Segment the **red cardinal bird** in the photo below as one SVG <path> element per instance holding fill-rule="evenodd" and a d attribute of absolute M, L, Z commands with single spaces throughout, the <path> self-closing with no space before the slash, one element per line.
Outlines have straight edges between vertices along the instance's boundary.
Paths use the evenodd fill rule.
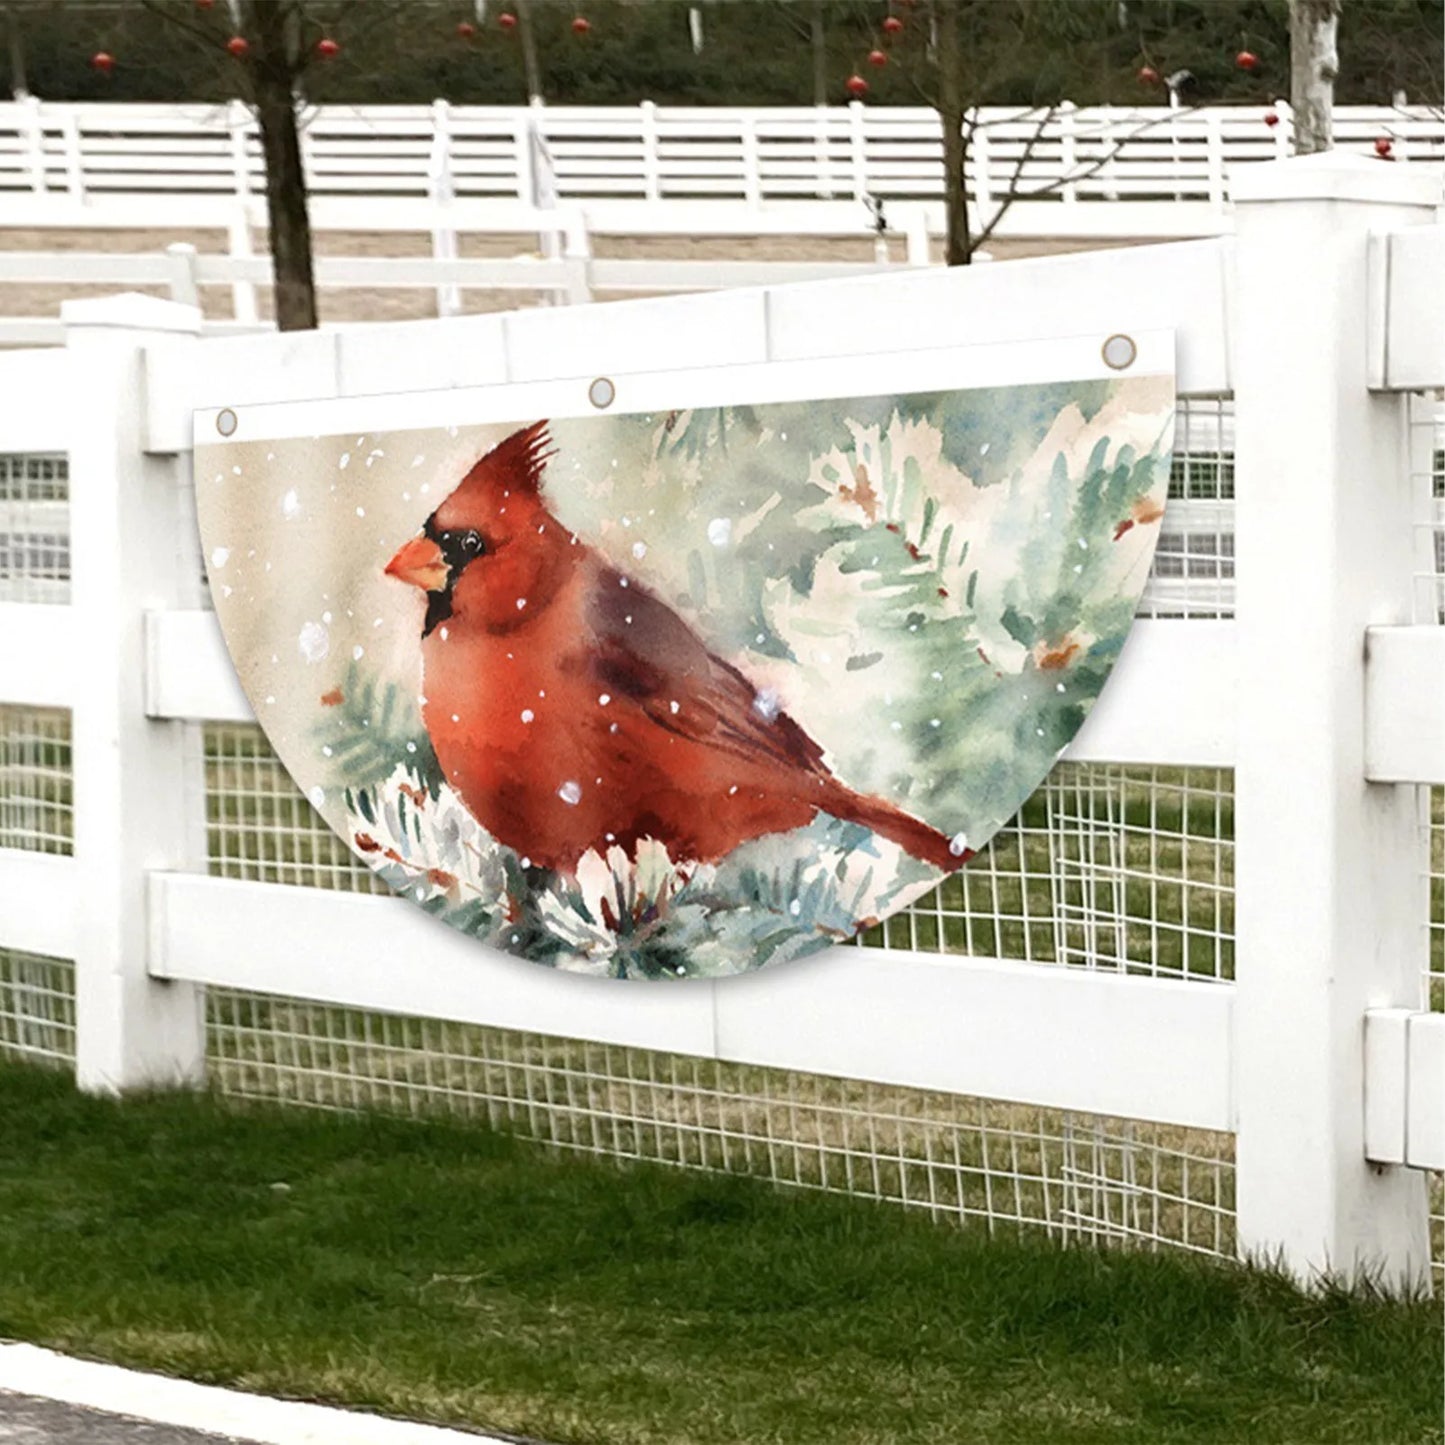
<path fill-rule="evenodd" d="M 619 845 L 631 853 L 642 837 L 663 841 L 674 858 L 713 862 L 747 840 L 804 826 L 819 812 L 862 824 L 943 870 L 955 869 L 971 855 L 966 848 L 886 801 L 854 793 L 829 772 L 820 745 L 737 669 L 712 653 L 688 624 L 648 590 L 577 539 L 548 509 L 539 489 L 551 446 L 545 421 L 514 433 L 481 459 L 384 570 L 427 593 L 422 638 L 424 720 L 444 776 L 479 822 L 497 839 L 535 864 L 570 873 L 585 851 Z"/>

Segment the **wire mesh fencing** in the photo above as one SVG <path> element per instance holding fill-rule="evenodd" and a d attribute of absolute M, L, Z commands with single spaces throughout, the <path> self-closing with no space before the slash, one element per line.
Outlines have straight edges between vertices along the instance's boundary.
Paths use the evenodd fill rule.
<path fill-rule="evenodd" d="M 1233 1254 L 1231 1137 L 788 1072 L 735 1066 L 650 1051 L 332 1007 L 231 990 L 211 990 L 209 1056 L 216 1085 L 228 1093 L 327 1108 L 378 1107 L 418 1114 L 442 1110 L 518 1127 L 558 1147 L 704 1168 L 748 1170 L 783 1183 L 849 1192 L 1003 1226 L 1040 1228 L 1060 1238 L 1135 1242 Z M 955 877 L 863 941 L 868 946 L 1007 957 L 1177 977 L 1229 978 L 1232 971 L 1232 800 L 1225 772 L 1069 765 L 1032 799 L 1019 823 Z M 209 871 L 216 875 L 354 891 L 382 889 L 299 794 L 256 727 L 226 724 L 205 728 Z"/>
<path fill-rule="evenodd" d="M 1412 573 L 1414 621 L 1423 624 L 1445 624 L 1445 391 L 1415 394 L 1410 397 L 1408 418 L 1411 479 L 1415 521 L 1414 560 Z"/>
<path fill-rule="evenodd" d="M 209 1062 L 218 1085 L 231 1094 L 330 1109 L 384 1107 L 418 1116 L 436 1112 L 486 1120 L 570 1151 L 759 1175 L 781 1184 L 849 1193 L 1012 1230 L 1041 1229 L 1059 1239 L 1175 1246 L 1225 1257 L 1234 1253 L 1232 1136 L 1022 1106 L 513 1031 L 378 1014 L 227 990 L 211 991 Z"/>
<path fill-rule="evenodd" d="M 1140 604 L 1140 617 L 1216 619 L 1234 616 L 1234 576 L 1235 423 L 1233 399 L 1221 398 L 1181 398 L 1177 407 L 1174 449 L 1167 502 L 1150 575 Z"/>
<path fill-rule="evenodd" d="M 1415 522 L 1411 583 L 1413 621 L 1423 625 L 1445 625 L 1445 391 L 1431 391 L 1411 396 L 1408 414 L 1410 473 Z M 1417 795 L 1425 874 L 1427 951 L 1421 991 L 1422 1006 L 1434 1012 L 1445 1012 L 1445 788 L 1420 786 Z M 1430 1182 L 1430 1216 L 1431 1250 L 1437 1284 L 1445 1281 L 1445 1174 L 1434 1173 Z"/>
<path fill-rule="evenodd" d="M 250 724 L 208 724 L 198 731 L 204 763 L 207 867 L 215 876 L 354 892 L 386 893 L 388 887 L 328 826 L 304 796 L 274 754 L 260 728 Z"/>
<path fill-rule="evenodd" d="M 1420 625 L 1445 625 L 1445 392 L 1430 392 L 1411 396 L 1409 418 L 1412 491 L 1415 499 L 1416 529 L 1412 578 L 1413 620 Z M 1445 1012 L 1445 788 L 1422 786 L 1417 790 L 1428 894 L 1426 927 L 1429 943 L 1423 991 L 1426 1008 Z"/>
<path fill-rule="evenodd" d="M 1428 895 L 1426 927 L 1428 934 L 1428 950 L 1423 988 L 1423 1006 L 1434 1012 L 1445 1012 L 1445 787 L 1423 788 L 1418 789 L 1420 805 L 1420 824 L 1424 837 Z M 1437 1282 L 1445 1283 L 1445 1174 L 1435 1173 L 1431 1181 L 1431 1246 Z"/>
<path fill-rule="evenodd" d="M 0 1057 L 60 1066 L 73 1064 L 75 1056 L 75 997 L 74 964 L 67 960 L 10 949 L 0 949 Z"/>
<path fill-rule="evenodd" d="M 70 714 L 65 710 L 0 705 L 0 847 L 52 854 L 69 854 L 72 850 L 73 828 L 73 798 Z"/>
<path fill-rule="evenodd" d="M 70 714 L 64 710 L 0 706 L 0 848 L 67 856 L 72 852 L 73 802 Z M 73 961 L 0 947 L 0 1056 L 61 1065 L 73 1062 L 75 1042 Z"/>
<path fill-rule="evenodd" d="M 1422 992 L 1424 1007 L 1436 1012 L 1445 1012 L 1445 787 L 1422 788 L 1418 789 L 1419 814 L 1428 897 L 1425 925 L 1428 943 Z"/>
<path fill-rule="evenodd" d="M 1224 980 L 1233 978 L 1233 783 L 1230 769 L 1067 763 L 1059 765 L 1011 823 L 961 871 L 860 938 L 865 947 L 1005 958 L 1151 976 Z"/>
<path fill-rule="evenodd" d="M 972 1099 L 416 1018 L 401 1018 L 231 990 L 211 990 L 208 1000 L 210 1067 L 216 1085 L 228 1094 L 322 1107 L 460 1112 L 526 1131 L 559 1147 L 702 1168 L 747 1170 L 783 1183 L 855 1193 L 1006 1228 L 1040 1228 L 1059 1238 L 1166 1244 L 1227 1256 L 1234 1252 L 1232 1137 Z M 1232 778 L 1224 770 L 1064 765 L 969 868 L 859 941 L 864 947 L 992 956 L 1166 977 L 1232 977 Z M 385 886 L 325 825 L 252 725 L 210 724 L 191 730 L 205 782 L 206 868 L 215 876 L 346 891 L 385 892 Z M 1143 613 L 1176 616 L 1228 616 L 1232 586 L 1233 408 L 1219 400 L 1182 403 L 1170 508 Z"/>
<path fill-rule="evenodd" d="M 322 1108 L 381 1107 L 418 1115 L 443 1111 L 523 1130 L 561 1149 L 760 1175 L 784 1184 L 852 1193 L 1002 1229 L 1040 1229 L 1060 1239 L 1130 1243 L 1231 1256 L 1235 1249 L 1233 1136 L 705 1060 L 431 1019 L 398 1017 L 218 988 L 208 993 L 209 1063 L 216 1086 L 229 1095 Z M 1233 775 L 1226 769 L 1065 763 L 969 867 L 859 940 L 867 948 L 995 957 L 1168 978 L 1228 981 L 1234 974 Z M 205 868 L 215 876 L 353 892 L 387 891 L 302 797 L 255 726 L 213 723 L 190 730 L 205 782 Z M 1141 616 L 1219 619 L 1233 615 L 1234 414 L 1229 400 L 1182 400 L 1169 506 Z M 70 850 L 69 716 L 31 709 L 0 708 L 0 846 Z M 73 966 L 61 960 L 0 953 L 0 1052 L 61 1063 L 74 1055 Z M 1411 421 L 1421 498 L 1417 620 L 1445 621 L 1445 464 L 1432 397 Z M 1421 790 L 1430 875 L 1428 997 L 1445 1008 L 1445 792 Z M 27 554 L 24 573 L 0 558 L 0 587 L 68 581 L 68 550 Z M 27 480 L 25 526 L 35 529 L 38 507 L 64 502 L 63 468 L 44 497 Z M 1435 1260 L 1445 1259 L 1445 1212 L 1438 1180 L 1432 1202 Z M 0 511 L 0 532 L 17 514 Z"/>
<path fill-rule="evenodd" d="M 61 604 L 70 601 L 69 475 L 68 458 L 60 453 L 0 453 L 0 601 Z"/>

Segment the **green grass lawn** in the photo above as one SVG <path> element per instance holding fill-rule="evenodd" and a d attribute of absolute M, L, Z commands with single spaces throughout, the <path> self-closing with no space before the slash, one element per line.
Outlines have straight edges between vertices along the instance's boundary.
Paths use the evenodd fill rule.
<path fill-rule="evenodd" d="M 119 1103 L 80 1097 L 60 1073 L 0 1065 L 0 1335 L 191 1377 L 567 1442 L 930 1443 L 1006 1445 L 1075 1442 L 1378 1442 L 1392 1445 L 1441 1440 L 1441 1328 L 1436 1304 L 1395 1304 L 1341 1292 L 1306 1298 L 1275 1276 L 1180 1256 L 1090 1252 L 997 1238 L 853 1200 L 653 1166 L 622 1167 L 547 1153 L 535 1144 L 469 1126 L 227 1105 L 209 1096 L 158 1096 Z"/>

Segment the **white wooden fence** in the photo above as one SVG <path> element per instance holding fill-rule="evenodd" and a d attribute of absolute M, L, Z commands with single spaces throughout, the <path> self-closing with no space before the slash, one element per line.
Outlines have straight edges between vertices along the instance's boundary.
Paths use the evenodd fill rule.
<path fill-rule="evenodd" d="M 439 101 L 430 106 L 320 107 L 306 112 L 303 145 L 311 190 L 318 197 L 391 200 L 491 199 L 584 205 L 593 232 L 700 232 L 726 225 L 738 202 L 757 214 L 777 205 L 834 202 L 850 228 L 864 196 L 890 203 L 923 202 L 935 235 L 942 231 L 940 134 L 937 115 L 924 107 L 695 108 L 466 107 Z M 1186 109 L 1060 106 L 1047 111 L 981 110 L 967 177 L 977 213 L 987 219 L 1004 193 L 1021 196 L 1003 221 L 1004 234 L 1194 236 L 1225 229 L 1231 168 L 1290 155 L 1293 119 L 1287 104 Z M 144 195 L 155 225 L 197 215 L 196 200 L 248 201 L 264 192 L 261 151 L 245 106 L 0 102 L 0 190 L 103 211 Z M 1388 137 L 1399 162 L 1445 158 L 1445 113 L 1419 107 L 1339 107 L 1335 134 L 1341 149 L 1371 153 L 1377 138 Z"/>
<path fill-rule="evenodd" d="M 204 1069 L 203 988 L 231 988 L 1101 1114 L 1235 1134 L 1239 1247 L 1282 1255 L 1298 1275 L 1378 1267 L 1397 1286 L 1428 1272 L 1426 1169 L 1445 1169 L 1445 1015 L 1429 1009 L 1428 842 L 1415 808 L 1421 785 L 1445 783 L 1445 642 L 1430 544 L 1433 428 L 1412 427 L 1412 393 L 1445 385 L 1445 238 L 1424 173 L 1331 155 L 1236 173 L 1237 237 L 955 271 L 923 270 L 768 290 L 293 334 L 199 340 L 195 309 L 145 297 L 67 304 L 65 348 L 0 355 L 0 453 L 68 453 L 71 479 L 69 603 L 0 602 L 0 703 L 70 710 L 74 755 L 74 850 L 0 850 L 0 947 L 75 961 L 77 1075 L 92 1090 L 199 1077 Z M 1234 397 L 1238 573 L 1235 618 L 1141 620 L 1104 698 L 1070 752 L 1075 759 L 1235 769 L 1237 877 L 1234 977 L 1172 978 L 985 958 L 847 949 L 750 977 L 667 987 L 566 976 L 481 950 L 398 900 L 204 876 L 190 722 L 249 718 L 211 615 L 197 606 L 198 542 L 187 512 L 193 408 L 423 389 L 856 354 L 882 334 L 892 349 L 1163 329 L 1175 330 L 1183 398 Z"/>
<path fill-rule="evenodd" d="M 466 290 L 508 292 L 554 304 L 584 304 L 599 295 L 640 292 L 657 294 L 779 284 L 852 275 L 891 264 L 886 240 L 873 261 L 595 257 L 584 213 L 574 208 L 541 209 L 510 202 L 458 202 L 441 209 L 428 202 L 399 209 L 385 201 L 368 203 L 386 211 L 363 229 L 431 231 L 432 256 L 318 256 L 313 264 L 318 292 L 420 290 L 433 293 L 438 317 L 460 314 Z M 200 305 L 203 288 L 224 288 L 230 293 L 232 317 L 203 319 L 205 334 L 237 334 L 271 329 L 260 317 L 259 292 L 273 283 L 271 257 L 251 254 L 250 221 L 264 218 L 247 212 L 230 229 L 232 249 L 225 255 L 200 251 L 191 242 L 176 242 L 154 252 L 0 249 L 0 287 L 107 285 L 149 287 L 185 304 Z M 66 329 L 58 316 L 0 316 L 0 346 L 62 344 Z M 458 257 L 458 235 L 539 238 L 538 250 L 496 257 Z M 919 209 L 895 217 L 906 228 L 907 265 L 927 265 L 931 254 Z M 324 200 L 313 205 L 315 231 L 355 229 L 367 219 L 348 204 L 339 214 Z M 795 226 L 804 234 L 817 228 L 817 219 L 791 209 L 769 219 L 774 226 Z M 37 220 L 23 207 L 0 219 L 0 226 Z M 851 234 L 866 235 L 866 218 L 859 206 Z M 845 214 L 839 211 L 832 224 L 835 234 L 847 234 Z"/>

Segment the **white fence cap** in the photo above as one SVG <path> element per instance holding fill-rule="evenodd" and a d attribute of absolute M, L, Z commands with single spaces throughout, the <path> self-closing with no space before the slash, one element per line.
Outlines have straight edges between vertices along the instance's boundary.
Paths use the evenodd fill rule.
<path fill-rule="evenodd" d="M 1266 162 L 1255 162 L 1230 168 L 1230 196 L 1236 203 L 1275 200 L 1335 200 L 1411 206 L 1438 206 L 1441 196 L 1441 174 L 1434 166 L 1405 165 L 1336 150 Z"/>
<path fill-rule="evenodd" d="M 65 327 L 98 328 L 200 335 L 203 315 L 198 307 L 137 292 L 125 292 L 113 296 L 63 301 L 60 308 L 61 320 Z"/>

